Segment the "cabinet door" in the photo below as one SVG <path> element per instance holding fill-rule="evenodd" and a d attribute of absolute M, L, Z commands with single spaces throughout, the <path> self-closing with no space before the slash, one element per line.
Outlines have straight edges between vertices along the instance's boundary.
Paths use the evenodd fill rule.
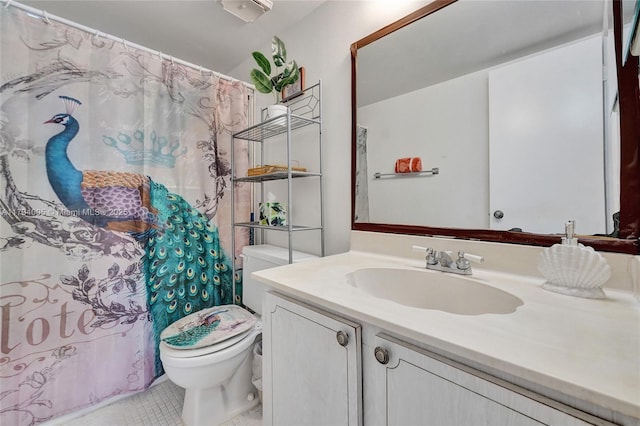
<path fill-rule="evenodd" d="M 368 374 L 374 374 L 373 378 L 365 377 L 365 402 L 377 406 L 374 410 L 367 409 L 367 424 L 402 426 L 407 425 L 475 425 L 571 425 L 608 424 L 601 420 L 481 372 L 400 341 L 390 336 L 377 335 L 375 348 L 364 346 Z"/>
<path fill-rule="evenodd" d="M 263 323 L 263 418 L 264 424 L 281 426 L 290 425 L 302 426 L 307 425 L 362 425 L 361 394 L 361 326 L 285 297 L 268 293 L 265 299 Z"/>

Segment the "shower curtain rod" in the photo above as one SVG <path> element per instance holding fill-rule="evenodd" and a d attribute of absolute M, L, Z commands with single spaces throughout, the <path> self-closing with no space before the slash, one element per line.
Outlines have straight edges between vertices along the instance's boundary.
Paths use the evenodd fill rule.
<path fill-rule="evenodd" d="M 234 78 L 202 67 L 160 52 L 128 41 L 122 38 L 117 37 L 66 19 L 53 15 L 48 14 L 45 10 L 40 10 L 13 0 L 5 0 L 2 9 L 6 9 L 10 6 L 20 9 L 38 18 L 42 19 L 45 23 L 50 24 L 52 20 L 71 26 L 88 33 L 92 33 L 97 38 L 103 38 L 122 43 L 126 51 L 129 47 L 145 51 L 151 54 L 156 55 L 162 60 L 167 60 L 173 63 L 178 63 L 200 71 L 202 74 L 209 73 L 213 76 L 232 82 L 240 82 L 246 86 L 251 90 L 255 89 L 252 84 Z"/>

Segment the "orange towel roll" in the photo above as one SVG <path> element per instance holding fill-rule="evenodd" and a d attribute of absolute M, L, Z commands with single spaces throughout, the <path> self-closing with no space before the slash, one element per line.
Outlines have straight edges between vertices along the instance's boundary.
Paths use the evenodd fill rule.
<path fill-rule="evenodd" d="M 396 159 L 395 168 L 395 173 L 403 173 L 418 172 L 422 171 L 422 163 L 420 157 L 408 157 L 404 158 Z"/>

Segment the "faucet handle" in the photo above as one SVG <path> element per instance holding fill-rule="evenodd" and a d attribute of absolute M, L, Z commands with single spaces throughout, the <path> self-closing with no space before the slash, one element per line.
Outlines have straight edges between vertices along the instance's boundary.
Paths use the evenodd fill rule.
<path fill-rule="evenodd" d="M 472 254 L 463 252 L 464 251 L 459 251 L 458 254 L 459 258 L 464 258 L 468 260 L 479 264 L 484 262 L 484 257 L 477 255 Z"/>
<path fill-rule="evenodd" d="M 458 258 L 456 261 L 456 267 L 461 270 L 470 270 L 471 266 L 470 261 L 477 263 L 482 263 L 485 259 L 481 256 L 465 253 L 462 251 L 458 251 Z"/>
<path fill-rule="evenodd" d="M 425 260 L 426 260 L 427 265 L 434 265 L 438 263 L 435 251 L 431 248 L 422 247 L 422 246 L 413 245 L 412 248 L 415 251 L 424 251 L 426 254 Z"/>

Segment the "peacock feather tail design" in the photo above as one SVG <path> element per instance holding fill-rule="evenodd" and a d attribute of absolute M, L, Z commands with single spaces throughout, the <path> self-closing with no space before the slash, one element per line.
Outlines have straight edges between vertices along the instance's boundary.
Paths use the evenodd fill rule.
<path fill-rule="evenodd" d="M 173 346 L 184 347 L 192 346 L 210 334 L 214 330 L 215 330 L 222 321 L 218 312 L 214 312 L 203 319 L 202 323 L 171 336 L 161 339 L 166 343 Z"/>
<path fill-rule="evenodd" d="M 68 210 L 92 224 L 112 231 L 129 233 L 147 250 L 143 260 L 147 293 L 147 302 L 152 322 L 156 348 L 156 375 L 163 373 L 158 350 L 161 331 L 180 318 L 205 308 L 233 303 L 232 289 L 234 282 L 230 263 L 221 247 L 217 228 L 201 213 L 180 196 L 171 192 L 163 185 L 142 174 L 110 171 L 79 171 L 71 162 L 67 154 L 67 147 L 80 131 L 79 123 L 72 115 L 73 109 L 81 103 L 73 98 L 61 96 L 67 107 L 67 112 L 56 115 L 45 123 L 63 124 L 64 130 L 49 139 L 45 151 L 46 165 L 49 181 L 55 193 Z"/>
<path fill-rule="evenodd" d="M 191 206 L 180 196 L 169 192 L 163 185 L 150 181 L 150 191 L 151 205 L 157 209 L 157 223 L 163 227 L 153 228 L 147 240 L 144 263 L 147 282 L 148 304 L 154 323 L 154 329 L 157 335 L 170 324 L 187 315 L 205 308 L 232 303 L 232 294 L 233 278 L 230 265 L 220 246 L 218 233 L 216 227 L 210 224 L 207 217 Z"/>

